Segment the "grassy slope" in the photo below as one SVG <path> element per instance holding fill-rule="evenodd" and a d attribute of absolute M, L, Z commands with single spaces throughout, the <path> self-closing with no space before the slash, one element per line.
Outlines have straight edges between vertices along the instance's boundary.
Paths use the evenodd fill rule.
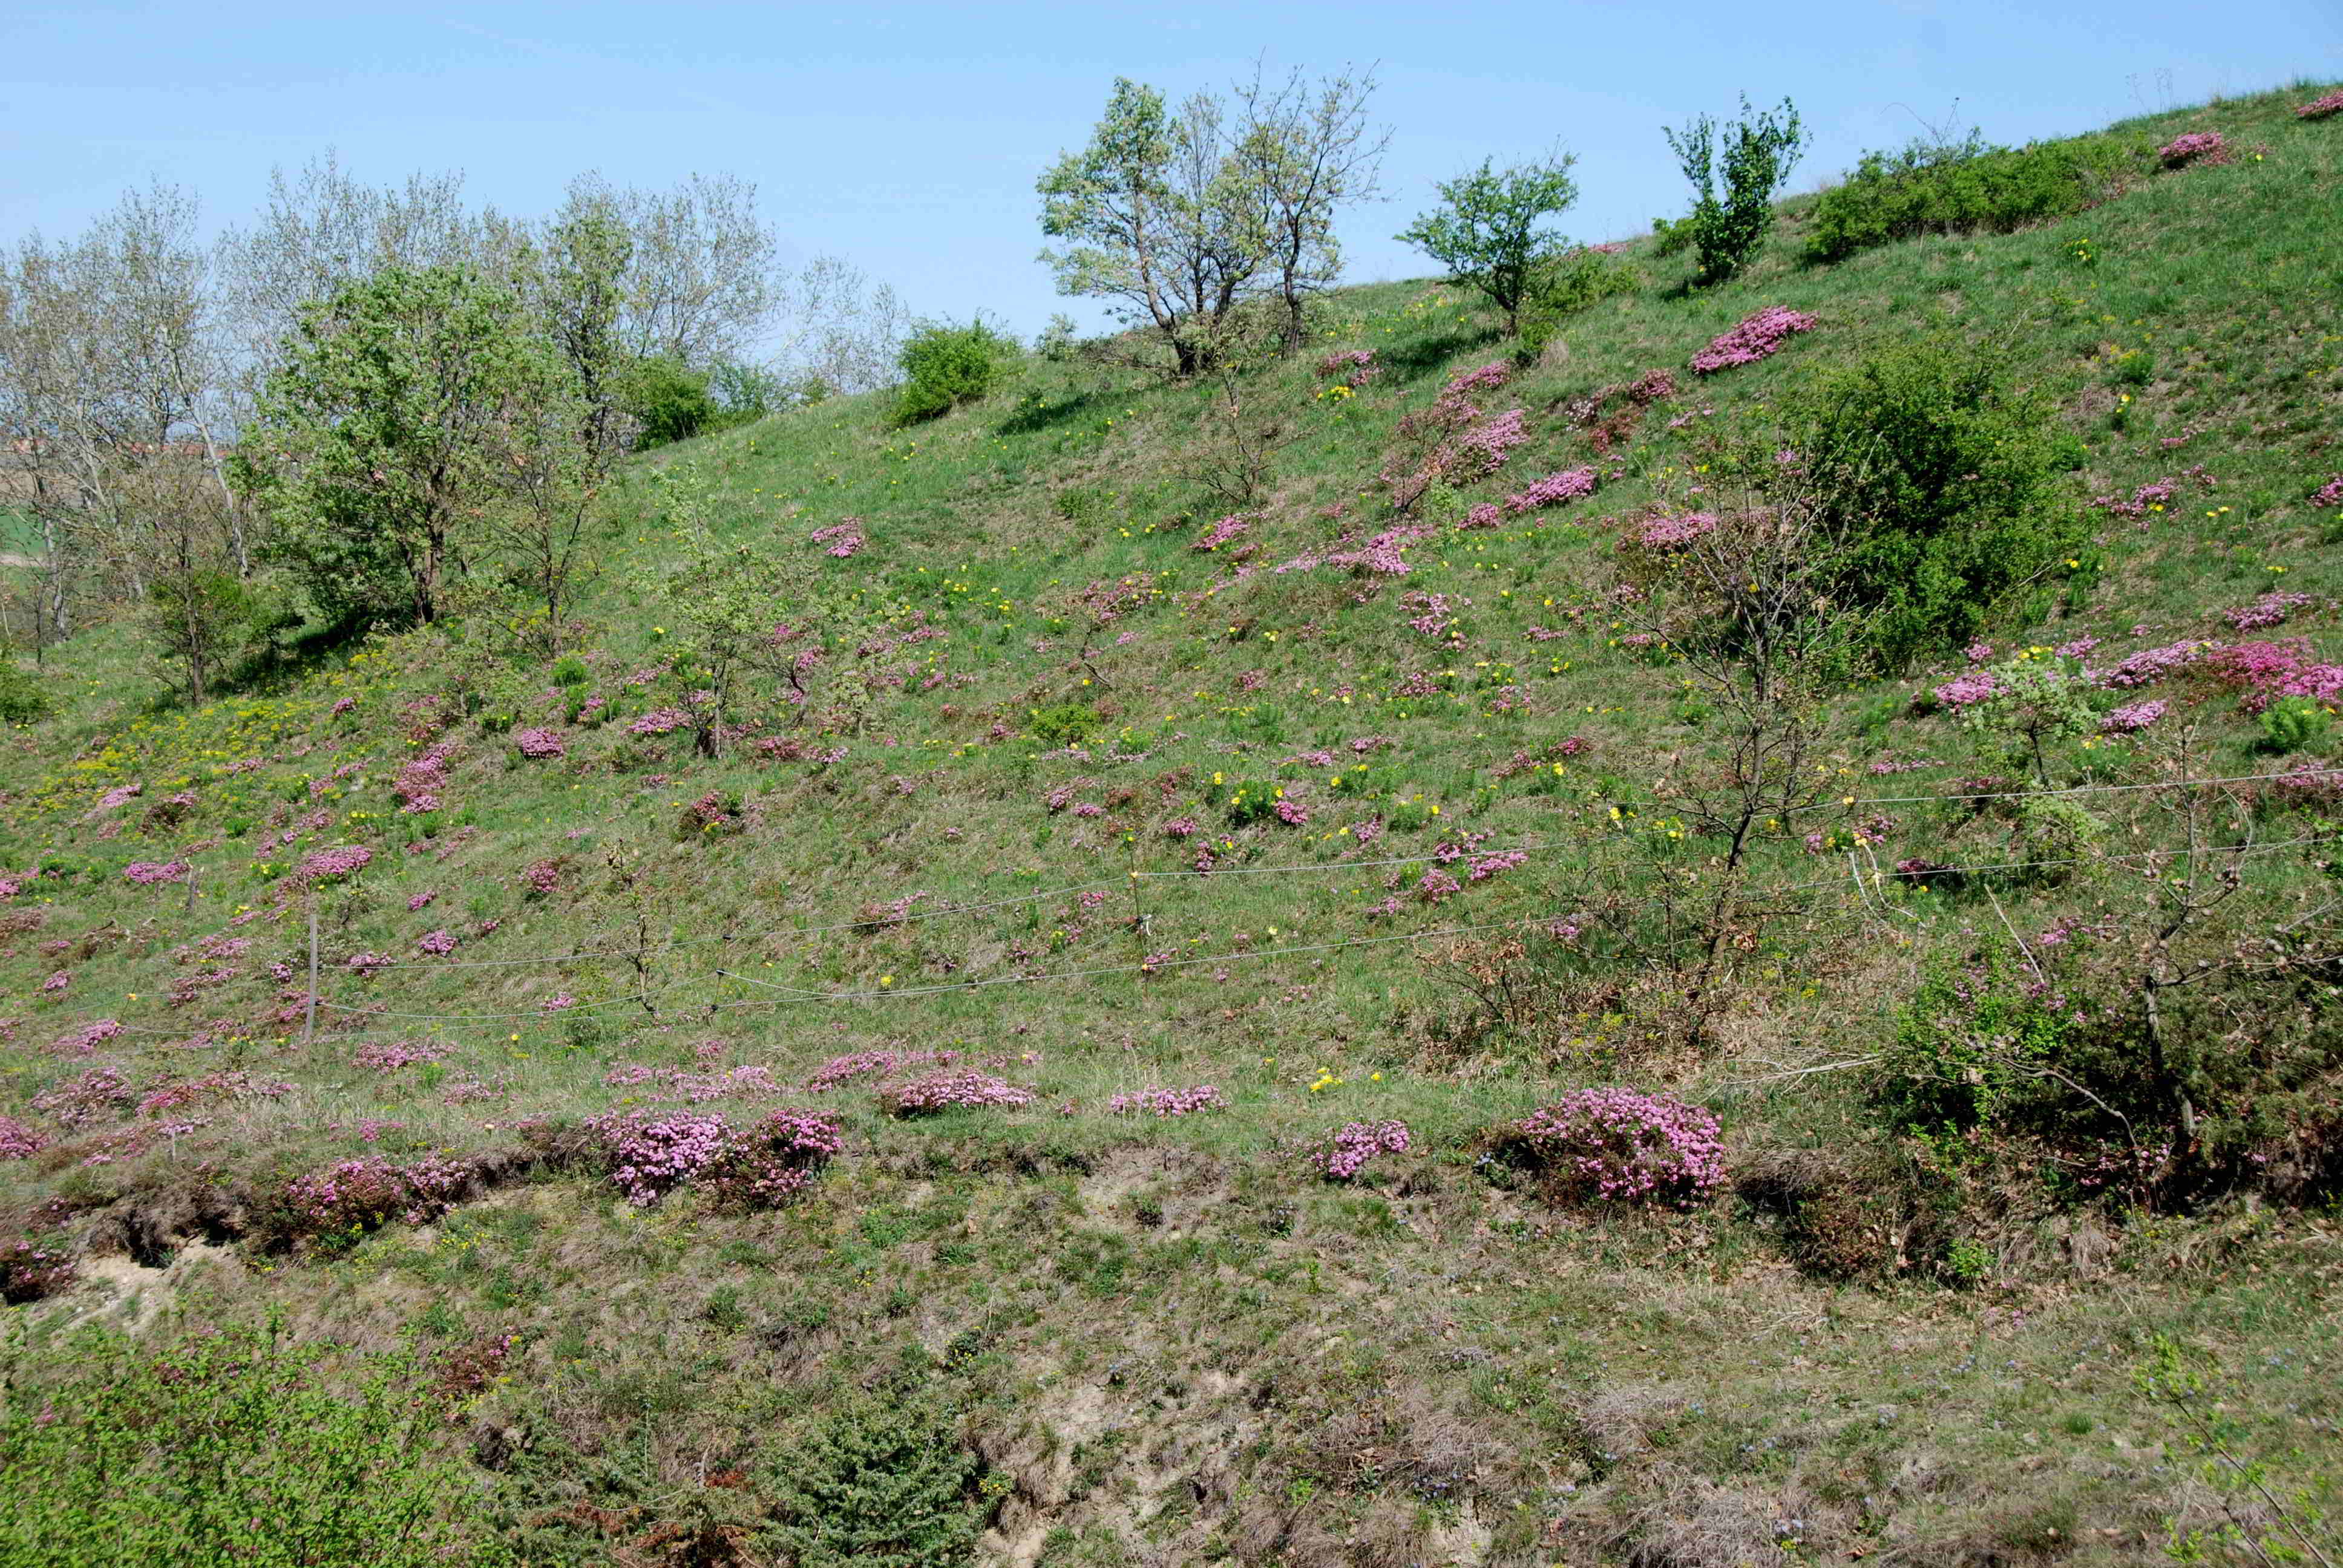
<path fill-rule="evenodd" d="M 1249 574 L 1192 548 L 1203 509 L 1188 452 L 1212 391 L 1039 362 L 997 403 L 897 433 L 876 399 L 811 408 L 665 455 L 632 472 L 591 607 L 593 687 L 631 719 L 651 700 L 625 679 L 659 657 L 659 577 L 674 553 L 653 470 L 688 462 L 714 476 L 724 537 L 784 551 L 840 516 L 866 518 L 870 548 L 825 570 L 945 628 L 836 766 L 722 759 L 580 726 L 564 760 L 532 763 L 465 723 L 441 819 L 413 843 L 387 786 L 410 748 L 406 710 L 460 658 L 431 634 L 383 641 L 286 690 L 189 711 L 160 705 L 126 638 L 100 630 L 57 652 L 67 710 L 7 739 L 5 863 L 76 869 L 17 898 L 43 924 L 7 937 L 6 1106 L 86 1067 L 42 1048 L 93 1017 L 129 1026 L 97 1051 L 142 1087 L 238 1067 L 292 1088 L 215 1105 L 176 1143 L 88 1166 L 111 1127 L 15 1167 L 1 1191 L 160 1224 L 352 1152 L 512 1148 L 514 1128 L 626 1103 L 610 1066 L 757 1063 L 792 1083 L 837 1053 L 889 1047 L 963 1049 L 1040 1091 L 1031 1109 L 897 1124 L 843 1090 L 850 1153 L 809 1204 L 759 1221 L 616 1207 L 589 1178 L 548 1173 L 421 1231 L 391 1226 L 332 1264 L 228 1256 L 169 1275 L 202 1314 L 286 1304 L 319 1333 L 524 1334 L 512 1378 L 471 1420 L 528 1434 L 521 1493 L 544 1541 L 592 1534 L 549 1513 L 574 1495 L 622 1510 L 621 1540 L 740 1499 L 675 1500 L 693 1476 L 786 1452 L 789 1425 L 916 1344 L 940 1354 L 986 1458 L 1014 1484 L 996 1540 L 1048 1561 L 2149 1561 L 2168 1517 L 2218 1523 L 2170 1424 L 2128 1381 L 2150 1328 L 2216 1348 L 2250 1449 L 2315 1488 L 2336 1466 L 2330 1224 L 2269 1210 L 2128 1224 L 2089 1211 L 1992 1232 L 1991 1290 L 1838 1289 L 1794 1271 L 1759 1216 L 1730 1205 L 1681 1221 L 1554 1214 L 1477 1178 L 1472 1139 L 1570 1086 L 1627 1078 L 1716 1104 L 1740 1163 L 1851 1140 L 1865 1113 L 1854 1077 L 1765 1078 L 1866 1050 L 1927 949 L 1977 911 L 1917 900 L 1918 938 L 1886 943 L 1836 886 L 1813 887 L 1744 974 L 1731 1050 L 1700 1061 L 1654 1060 L 1596 1010 L 1532 1046 L 1454 1048 L 1461 1001 L 1403 942 L 1329 944 L 1550 916 L 1682 850 L 1638 801 L 1703 759 L 1674 677 L 1620 647 L 1601 613 L 1610 516 L 1694 485 L 1704 429 L 1752 422 L 1794 377 L 1932 327 L 2007 338 L 2087 445 L 2075 502 L 2202 463 L 2221 483 L 2199 508 L 2109 533 L 2097 580 L 2024 608 L 1996 642 L 2102 635 L 2116 653 L 2197 631 L 2271 585 L 2343 597 L 2343 569 L 2305 499 L 2329 472 L 2343 326 L 2333 221 L 2343 130 L 2293 121 L 2287 94 L 2116 126 L 2140 146 L 2209 126 L 2266 156 L 2164 176 L 2066 223 L 2002 238 L 1917 241 L 1815 271 L 1795 262 L 1798 206 L 1752 276 L 1710 296 L 1653 291 L 1597 306 L 1555 356 L 1483 406 L 1526 409 L 1534 437 L 1473 499 L 1591 458 L 1563 404 L 1660 366 L 1687 383 L 1574 506 L 1415 547 L 1412 575 L 1373 593 L 1335 570 Z M 1398 415 L 1498 350 L 1484 319 L 1449 290 L 1393 283 L 1338 297 L 1325 346 L 1374 347 L 1389 370 L 1353 398 L 1323 397 L 1306 361 L 1256 372 L 1244 393 L 1292 436 L 1250 536 L 1266 568 L 1385 513 L 1374 481 Z M 307 849 L 348 841 L 376 849 L 361 889 L 324 900 L 328 1030 L 304 1047 L 267 964 L 301 962 L 305 933 L 280 872 Z M 1964 769 L 1955 732 L 1855 693 L 1840 761 L 1853 793 L 1927 794 Z M 1428 854 L 1452 828 L 1541 853 L 1440 906 L 1369 917 L 1394 871 L 1353 862 Z M 1417 1152 L 1361 1191 L 1312 1183 L 1292 1147 L 1345 1119 L 1393 1117 L 1415 1129 Z M 1689 354 L 1752 309 L 1778 302 L 1822 319 L 1773 360 L 1691 385 Z M 1064 618 L 1083 584 L 1131 577 L 1160 590 L 1085 667 Z M 1144 880 L 1144 937 L 1129 930 L 1130 869 L 1179 871 L 1194 853 L 1161 829 L 1184 813 L 1205 821 L 1228 869 L 1297 865 L 1322 871 Z M 1896 848 L 1946 861 L 2001 859 L 2002 829 L 1909 807 Z M 1102 1113 L 1120 1090 L 1217 1082 L 1231 1112 L 1143 1123 Z M 1206 788 L 1282 784 L 1312 819 L 1224 830 Z M 2196 710 L 2191 767 L 2250 771 L 2251 724 L 2215 702 Z M 1049 751 L 1023 730 L 1033 710 L 1071 699 L 1108 716 L 1088 754 Z M 645 954 L 469 969 L 413 957 L 417 936 L 445 926 L 475 964 L 604 947 Z M 953 918 L 851 930 L 869 905 L 918 894 L 913 911 L 1097 886 Z M 2164 739 L 2074 758 L 2086 778 L 2137 779 L 2171 761 Z M 742 798 L 750 827 L 737 837 L 679 829 L 683 805 L 713 790 Z M 445 1045 L 443 1061 L 383 1075 L 354 1065 L 361 1045 L 391 1038 Z M 1447 595 L 1463 634 L 1444 646 L 1410 628 L 1403 590 Z M 181 854 L 198 867 L 197 892 L 129 885 L 119 866 Z M 1441 815 L 1362 849 L 1340 830 L 1405 802 Z M 2097 885 L 2009 893 L 2021 921 L 2110 897 Z M 1831 877 L 1785 830 L 1765 866 L 1784 885 Z M 1500 779 L 1498 767 L 1575 732 L 1586 756 Z M 1121 971 L 1009 988 L 1021 947 L 1036 970 Z M 193 814 L 141 829 L 142 811 L 185 786 Z M 558 860 L 559 891 L 525 897 L 521 868 Z M 1944 759 L 1878 784 L 1863 769 L 1879 758 Z M 182 948 L 214 934 L 253 942 L 216 963 Z M 175 980 L 223 967 L 235 974 L 174 1005 Z M 345 963 L 366 950 L 409 960 L 368 980 Z M 1135 975 L 1150 953 L 1214 960 Z"/>

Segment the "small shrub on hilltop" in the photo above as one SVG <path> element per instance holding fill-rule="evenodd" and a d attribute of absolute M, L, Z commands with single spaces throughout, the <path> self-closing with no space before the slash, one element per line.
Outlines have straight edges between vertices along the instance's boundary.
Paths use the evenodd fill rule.
<path fill-rule="evenodd" d="M 2299 119 L 2323 119 L 2343 113 L 2343 89 L 2338 89 L 2297 107 L 2294 112 Z"/>
<path fill-rule="evenodd" d="M 15 725 L 30 725 L 45 718 L 54 709 L 52 699 L 35 677 L 23 670 L 11 660 L 0 657 L 0 722 Z"/>
<path fill-rule="evenodd" d="M 1565 252 L 1564 237 L 1543 221 L 1569 208 L 1578 191 L 1568 172 L 1575 159 L 1557 153 L 1538 163 L 1501 170 L 1486 160 L 1478 169 L 1436 185 L 1443 206 L 1419 217 L 1396 237 L 1440 261 L 1454 280 L 1479 292 L 1505 315 L 1508 336 L 1519 332 L 1522 308 L 1540 268 Z"/>
<path fill-rule="evenodd" d="M 923 325 L 905 343 L 898 361 L 906 379 L 899 394 L 895 417 L 899 424 L 908 425 L 940 417 L 960 406 L 980 399 L 994 387 L 1002 367 L 1015 357 L 1018 351 L 1015 342 L 978 318 L 962 327 L 948 323 Z"/>
<path fill-rule="evenodd" d="M 2224 136 L 2217 132 L 2183 134 L 2157 149 L 2157 157 L 2166 169 L 2177 169 L 2187 166 L 2226 164 L 2231 161 L 2231 155 Z"/>
<path fill-rule="evenodd" d="M 1564 1201 L 1663 1203 L 1688 1210 L 1705 1201 L 1725 1180 L 1720 1126 L 1713 1113 L 1665 1093 L 1649 1094 L 1617 1088 L 1583 1090 L 1533 1113 L 1500 1135 L 1497 1147 L 1504 1159 L 1538 1177 L 1553 1195 Z"/>
<path fill-rule="evenodd" d="M 1663 235 L 1691 246 L 1696 254 L 1698 282 L 1707 286 L 1730 278 L 1751 263 L 1774 221 L 1774 199 L 1798 161 L 1807 140 L 1799 115 L 1786 96 L 1776 110 L 1755 111 L 1744 95 L 1739 120 L 1722 126 L 1711 116 L 1699 116 L 1680 133 L 1669 128 L 1664 135 L 1694 193 L 1692 212 L 1674 225 L 1661 224 Z"/>

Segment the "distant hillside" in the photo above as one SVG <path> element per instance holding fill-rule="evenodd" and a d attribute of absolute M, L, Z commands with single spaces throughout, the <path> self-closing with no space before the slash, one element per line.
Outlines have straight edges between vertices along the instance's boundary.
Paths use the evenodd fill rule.
<path fill-rule="evenodd" d="M 350 1494 L 447 1521 L 447 1560 L 699 1564 L 885 1560 L 1039 1563 L 2078 1563 L 2334 1559 L 2338 1441 L 2334 1204 L 2343 1189 L 2342 694 L 2343 117 L 2301 117 L 2307 87 L 2117 124 L 2087 140 L 2104 200 L 2009 232 L 1927 236 L 1810 261 L 1818 197 L 1792 200 L 1755 267 L 1711 291 L 1646 239 L 1612 258 L 1633 274 L 1524 365 L 1490 312 L 1435 279 L 1364 285 L 1327 301 L 1307 351 L 1174 382 L 1112 340 L 1024 356 L 987 399 L 902 428 L 887 393 L 827 400 L 623 465 L 558 659 L 502 612 L 303 650 L 199 709 L 167 696 L 126 625 L 51 646 L 32 679 L 55 709 L 0 739 L 0 1270 L 15 1335 L 0 1427 L 10 1560 L 65 1562 L 40 1522 L 94 1516 L 45 1400 L 142 1432 L 92 1388 L 200 1403 L 283 1349 L 146 1388 L 140 1356 L 67 1348 L 89 1323 L 163 1338 L 238 1324 L 330 1351 L 321 1389 L 388 1378 L 390 1416 L 348 1440 L 386 1479 L 371 1493 L 306 1458 L 233 1495 L 288 1519 Z M 313 1427 L 294 1378 L 240 1408 Z"/>

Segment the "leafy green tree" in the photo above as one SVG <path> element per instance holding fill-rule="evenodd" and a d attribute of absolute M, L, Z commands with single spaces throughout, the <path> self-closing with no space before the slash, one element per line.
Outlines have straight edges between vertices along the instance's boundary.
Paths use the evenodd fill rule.
<path fill-rule="evenodd" d="M 1798 161 L 1807 140 L 1799 115 L 1786 96 L 1776 110 L 1755 112 L 1743 95 L 1741 118 L 1723 126 L 1712 116 L 1699 116 L 1681 133 L 1670 127 L 1664 132 L 1694 192 L 1694 208 L 1684 220 L 1665 229 L 1673 237 L 1687 238 L 1696 252 L 1698 281 L 1704 286 L 1727 280 L 1749 263 L 1774 221 L 1773 201 Z M 1718 150 L 1720 133 L 1723 138 L 1721 167 Z"/>
<path fill-rule="evenodd" d="M 710 393 L 709 376 L 670 357 L 657 357 L 635 361 L 625 367 L 619 398 L 637 427 L 637 447 L 647 449 L 688 439 L 712 427 L 719 417 L 719 407 Z"/>
<path fill-rule="evenodd" d="M 1056 275 L 1059 293 L 1112 300 L 1121 318 L 1151 327 L 1161 337 L 1182 376 L 1210 367 L 1222 355 L 1221 337 L 1238 305 L 1258 293 L 1265 244 L 1242 167 L 1228 145 L 1222 103 L 1209 95 L 1196 94 L 1174 114 L 1156 89 L 1119 77 L 1105 113 L 1084 150 L 1066 154 L 1039 179 L 1044 234 L 1067 245 L 1041 253 Z"/>
<path fill-rule="evenodd" d="M 555 357 L 530 335 L 518 297 L 458 267 L 387 268 L 305 308 L 237 457 L 246 484 L 276 523 L 275 547 L 329 616 L 428 623 L 445 612 L 452 575 L 478 535 L 478 519 L 504 485 L 495 429 L 518 409 L 542 407 L 569 396 L 570 379 Z"/>
<path fill-rule="evenodd" d="M 915 1395 L 890 1401 L 866 1397 L 823 1421 L 804 1443 L 776 1463 L 771 1473 L 778 1523 L 769 1534 L 800 1568 L 850 1564 L 855 1568 L 944 1568 L 970 1562 L 981 1518 L 973 1484 L 978 1462 L 959 1442 L 950 1413 L 940 1402 Z"/>
<path fill-rule="evenodd" d="M 1422 216 L 1397 237 L 1441 261 L 1454 280 L 1475 289 L 1505 314 L 1508 337 L 1519 331 L 1521 307 L 1540 267 L 1563 254 L 1568 243 L 1559 231 L 1544 226 L 1544 220 L 1570 207 L 1578 191 L 1568 172 L 1575 157 L 1558 152 L 1539 162 L 1500 170 L 1487 160 L 1477 169 L 1436 186 L 1443 207 Z"/>

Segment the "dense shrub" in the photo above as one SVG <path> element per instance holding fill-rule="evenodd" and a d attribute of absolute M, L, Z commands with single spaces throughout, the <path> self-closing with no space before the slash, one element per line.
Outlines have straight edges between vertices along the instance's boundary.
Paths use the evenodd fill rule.
<path fill-rule="evenodd" d="M 1916 142 L 1899 153 L 1867 153 L 1845 182 L 1821 195 L 1810 223 L 1806 254 L 1815 262 L 1835 262 L 1865 248 L 1926 235 L 2004 232 L 2082 210 L 2103 196 L 2114 180 L 2122 155 L 2115 143 L 2098 140 L 2066 141 L 2015 149 L 1987 146 L 1973 134 L 1967 140 L 1953 144 Z"/>
<path fill-rule="evenodd" d="M 1403 1121 L 1394 1120 L 1377 1122 L 1355 1121 L 1338 1129 L 1312 1147 L 1308 1159 L 1312 1166 L 1329 1180 L 1348 1181 L 1382 1154 L 1405 1152 L 1411 1146 L 1411 1131 Z"/>
<path fill-rule="evenodd" d="M 1496 1141 L 1510 1162 L 1539 1177 L 1552 1194 L 1565 1201 L 1663 1203 L 1689 1210 L 1705 1200 L 1725 1179 L 1720 1129 L 1714 1113 L 1666 1093 L 1645 1094 L 1622 1088 L 1582 1090 L 1536 1111 L 1503 1132 Z"/>
<path fill-rule="evenodd" d="M 906 378 L 898 397 L 896 417 L 899 423 L 909 424 L 940 417 L 959 406 L 982 398 L 994 385 L 1002 367 L 1017 355 L 1015 341 L 988 326 L 980 317 L 962 327 L 947 323 L 924 325 L 906 341 L 898 360 Z"/>
<path fill-rule="evenodd" d="M 0 1422 L 0 1561 L 30 1568 L 90 1568 L 122 1563 L 246 1564 L 271 1568 L 329 1563 L 367 1568 L 505 1560 L 479 1553 L 441 1507 L 467 1494 L 455 1469 L 430 1458 L 445 1419 L 410 1357 L 370 1356 L 350 1370 L 347 1395 L 331 1391 L 326 1349 L 287 1343 L 272 1332 L 236 1327 L 165 1342 L 94 1332 L 46 1350 L 43 1383 L 16 1389 Z"/>
<path fill-rule="evenodd" d="M 1870 652 L 1891 669 L 1922 651 L 1967 642 L 1997 601 L 2073 542 L 2080 524 L 2052 508 L 2057 454 L 2050 411 L 2038 396 L 2016 387 L 1993 354 L 1938 337 L 1881 352 L 1851 367 L 1807 381 L 1783 400 L 1782 445 L 1744 455 L 1762 487 L 1818 514 L 1837 554 L 1825 571 L 1835 603 L 1869 617 Z"/>
<path fill-rule="evenodd" d="M 977 1484 L 979 1462 L 959 1440 L 950 1412 L 939 1402 L 918 1394 L 865 1396 L 826 1418 L 794 1449 L 778 1457 L 768 1473 L 777 1518 L 767 1537 L 800 1568 L 823 1568 L 850 1563 L 860 1568 L 945 1568 L 971 1562 L 983 1515 L 983 1494 Z"/>
<path fill-rule="evenodd" d="M 1698 283 L 1708 285 L 1726 281 L 1751 263 L 1775 219 L 1774 199 L 1795 167 L 1807 139 L 1800 116 L 1787 97 L 1775 110 L 1755 111 L 1744 95 L 1739 119 L 1724 125 L 1708 116 L 1698 116 L 1681 134 L 1670 128 L 1664 135 L 1694 191 L 1694 206 L 1684 218 L 1660 227 L 1664 235 L 1695 250 Z"/>
<path fill-rule="evenodd" d="M 708 375 L 672 358 L 654 357 L 636 361 L 627 371 L 620 392 L 622 404 L 639 424 L 639 448 L 650 448 L 689 438 L 708 429 L 717 419 L 719 406 L 710 393 Z"/>
<path fill-rule="evenodd" d="M 53 709 L 53 701 L 35 678 L 4 658 L 0 658 L 0 722 L 11 724 L 31 724 L 47 716 Z"/>

